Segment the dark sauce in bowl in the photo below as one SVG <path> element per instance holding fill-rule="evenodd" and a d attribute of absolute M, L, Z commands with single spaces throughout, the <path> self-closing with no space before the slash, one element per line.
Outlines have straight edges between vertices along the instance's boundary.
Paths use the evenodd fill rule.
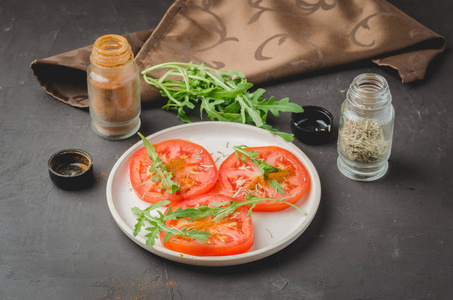
<path fill-rule="evenodd" d="M 75 149 L 65 149 L 67 150 L 62 150 L 52 155 L 48 163 L 49 176 L 56 185 L 64 189 L 73 190 L 83 189 L 89 186 L 93 183 L 93 162 L 91 157 L 86 151 Z"/>
<path fill-rule="evenodd" d="M 304 112 L 300 113 L 292 113 L 291 118 L 291 128 L 293 133 L 297 139 L 304 143 L 309 144 L 315 145 L 324 143 L 328 141 L 331 134 L 333 121 L 333 117 L 331 113 L 325 109 L 321 107 L 315 106 L 303 106 Z"/>

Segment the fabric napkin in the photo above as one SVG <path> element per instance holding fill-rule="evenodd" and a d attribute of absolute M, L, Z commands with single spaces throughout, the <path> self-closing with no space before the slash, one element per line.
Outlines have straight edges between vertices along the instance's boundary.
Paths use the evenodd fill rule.
<path fill-rule="evenodd" d="M 257 84 L 365 60 L 370 60 L 379 65 L 397 69 L 403 83 L 423 79 L 428 66 L 435 56 L 445 49 L 445 39 L 422 25 L 389 3 L 383 0 L 336 0 L 329 1 L 279 0 L 176 0 L 165 14 L 155 30 L 148 30 L 125 35 L 131 45 L 140 71 L 148 66 L 173 61 L 203 63 L 215 68 L 241 70 L 247 77 L 248 81 Z M 91 45 L 47 58 L 32 61 L 31 67 L 38 81 L 48 94 L 72 106 L 87 107 L 86 70 L 89 64 Z M 150 101 L 161 97 L 157 90 L 149 86 L 142 79 L 141 86 L 142 101 Z"/>

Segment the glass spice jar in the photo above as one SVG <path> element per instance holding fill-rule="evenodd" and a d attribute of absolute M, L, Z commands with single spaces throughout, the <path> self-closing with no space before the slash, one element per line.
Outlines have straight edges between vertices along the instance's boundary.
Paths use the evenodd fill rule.
<path fill-rule="evenodd" d="M 141 122 L 139 117 L 141 112 L 140 93 L 140 82 L 139 71 L 129 44 L 125 38 L 118 35 L 111 34 L 100 37 L 96 40 L 93 46 L 90 58 L 90 65 L 87 70 L 87 81 L 89 101 L 89 109 L 92 122 L 92 128 L 95 133 L 106 139 L 117 140 L 128 138 L 137 132 Z"/>
<path fill-rule="evenodd" d="M 338 155 L 337 165 L 340 171 L 347 177 L 354 180 L 363 181 L 371 181 L 376 180 L 385 175 L 388 169 L 388 160 L 390 156 L 393 136 L 394 121 L 395 113 L 392 103 L 392 97 L 387 82 L 384 77 L 371 73 L 366 73 L 358 76 L 353 80 L 347 93 L 346 98 L 341 107 L 341 114 L 339 124 L 338 143 L 337 147 L 339 156 Z"/>

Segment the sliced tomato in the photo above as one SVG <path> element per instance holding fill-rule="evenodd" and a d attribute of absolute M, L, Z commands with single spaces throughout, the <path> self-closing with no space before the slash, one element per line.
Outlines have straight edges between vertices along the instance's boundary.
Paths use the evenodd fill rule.
<path fill-rule="evenodd" d="M 215 185 L 217 180 L 218 170 L 212 157 L 206 149 L 195 143 L 186 140 L 178 139 L 174 139 L 161 142 L 153 145 L 159 157 L 169 171 L 173 173 L 173 181 L 181 187 L 176 193 L 169 193 L 161 188 L 161 181 L 153 182 L 150 179 L 155 175 L 148 170 L 152 163 L 148 155 L 146 148 L 140 148 L 131 156 L 130 167 L 130 178 L 132 186 L 137 195 L 143 200 L 151 203 L 155 203 L 164 200 L 174 201 L 186 198 L 193 197 L 209 192 Z"/>
<path fill-rule="evenodd" d="M 272 166 L 280 169 L 280 171 L 273 173 L 268 173 L 267 179 L 263 178 L 258 166 L 247 157 L 245 163 L 241 160 L 242 155 L 239 153 L 239 160 L 233 152 L 221 165 L 219 169 L 219 181 L 225 194 L 229 195 L 237 201 L 243 201 L 245 195 L 251 194 L 259 197 L 281 199 L 291 203 L 297 202 L 309 186 L 309 173 L 305 167 L 296 156 L 289 151 L 283 148 L 275 146 L 266 146 L 249 148 L 259 153 L 259 160 L 264 160 Z M 254 211 L 276 211 L 284 209 L 289 205 L 280 202 L 270 201 L 262 201 L 255 206 Z M 285 194 L 280 194 L 272 187 L 267 182 L 275 179 L 282 187 Z"/>
<path fill-rule="evenodd" d="M 248 213 L 248 207 L 242 206 L 237 209 L 234 213 L 217 221 L 212 221 L 213 216 L 203 218 L 189 222 L 187 219 L 167 220 L 166 226 L 173 226 L 179 229 L 188 228 L 209 232 L 211 234 L 207 239 L 207 244 L 191 238 L 187 238 L 175 235 L 171 237 L 165 244 L 163 240 L 165 233 L 161 233 L 160 237 L 163 244 L 168 249 L 182 253 L 198 256 L 222 256 L 240 254 L 248 251 L 253 246 L 253 228 L 251 216 Z M 210 193 L 193 198 L 183 200 L 172 204 L 173 211 L 180 206 L 184 208 L 203 206 L 208 206 L 212 203 L 220 203 L 234 200 L 226 195 Z"/>

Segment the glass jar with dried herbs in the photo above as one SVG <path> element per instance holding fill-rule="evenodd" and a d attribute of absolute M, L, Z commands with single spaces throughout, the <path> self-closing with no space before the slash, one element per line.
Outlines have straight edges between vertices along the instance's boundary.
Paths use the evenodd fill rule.
<path fill-rule="evenodd" d="M 102 137 L 113 140 L 118 140 L 128 138 L 137 132 L 140 126 L 140 120 L 139 116 L 141 112 L 140 93 L 140 76 L 130 45 L 126 39 L 122 36 L 111 34 L 100 37 L 96 40 L 93 46 L 90 58 L 90 65 L 87 71 L 87 81 L 89 100 L 89 107 L 93 131 Z"/>
<path fill-rule="evenodd" d="M 345 176 L 354 180 L 363 181 L 371 181 L 376 180 L 384 176 L 388 169 L 388 160 L 390 156 L 392 143 L 395 113 L 392 103 L 392 97 L 387 82 L 384 77 L 376 74 L 366 73 L 356 77 L 351 84 L 341 108 L 341 112 L 338 139 L 338 152 L 339 156 L 337 162 L 338 168 Z"/>

